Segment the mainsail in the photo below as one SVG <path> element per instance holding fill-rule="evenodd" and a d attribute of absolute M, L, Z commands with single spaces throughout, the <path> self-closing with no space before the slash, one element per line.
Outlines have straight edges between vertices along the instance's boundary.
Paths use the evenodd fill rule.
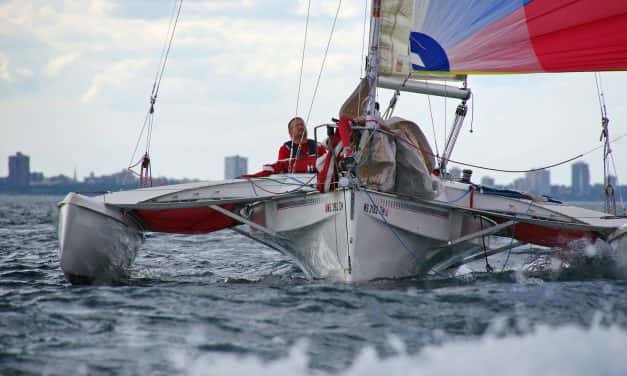
<path fill-rule="evenodd" d="M 562 72 L 627 70 L 627 1 L 623 0 L 439 0 L 381 0 L 381 30 L 379 46 L 380 56 L 378 67 L 379 76 L 423 76 L 427 74 L 447 74 L 452 76 L 469 74 Z"/>

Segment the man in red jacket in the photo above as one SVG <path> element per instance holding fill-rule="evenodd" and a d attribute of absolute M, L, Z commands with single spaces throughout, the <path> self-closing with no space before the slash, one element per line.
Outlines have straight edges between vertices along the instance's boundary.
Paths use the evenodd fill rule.
<path fill-rule="evenodd" d="M 285 142 L 279 149 L 277 166 L 279 170 L 274 172 L 287 172 L 304 173 L 316 171 L 316 158 L 323 155 L 327 149 L 321 144 L 307 138 L 307 131 L 304 120 L 299 117 L 294 117 L 288 123 L 288 130 L 290 137 L 290 141 Z"/>

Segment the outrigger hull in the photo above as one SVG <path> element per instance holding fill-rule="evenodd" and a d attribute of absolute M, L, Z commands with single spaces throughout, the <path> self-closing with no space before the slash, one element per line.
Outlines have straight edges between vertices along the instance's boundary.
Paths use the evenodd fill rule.
<path fill-rule="evenodd" d="M 245 202 L 267 199 L 276 195 L 284 195 L 295 187 L 302 189 L 303 183 L 293 181 L 298 177 L 280 178 L 258 182 L 256 186 L 245 180 L 233 180 L 185 184 L 163 187 L 144 188 L 135 190 L 107 193 L 93 198 L 71 192 L 59 204 L 58 234 L 60 250 L 60 265 L 66 280 L 77 284 L 108 283 L 122 280 L 128 277 L 131 266 L 143 241 L 145 232 L 157 232 L 187 234 L 203 234 L 239 225 L 240 222 L 211 208 L 214 203 L 219 210 L 233 211 Z"/>
<path fill-rule="evenodd" d="M 59 225 L 60 259 L 61 268 L 65 276 L 70 282 L 82 284 L 87 283 L 117 281 L 126 277 L 143 240 L 142 227 L 129 216 L 124 214 L 121 210 L 108 207 L 100 201 L 76 194 L 71 192 L 59 205 Z"/>

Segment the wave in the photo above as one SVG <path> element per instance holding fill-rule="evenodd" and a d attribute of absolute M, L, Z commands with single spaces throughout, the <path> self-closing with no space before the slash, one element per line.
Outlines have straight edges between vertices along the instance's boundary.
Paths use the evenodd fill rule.
<path fill-rule="evenodd" d="M 196 357 L 180 352 L 171 354 L 170 358 L 178 372 L 189 375 L 274 375 L 340 375 L 344 376 L 371 375 L 483 375 L 495 373 L 503 373 L 516 376 L 537 374 L 546 375 L 624 375 L 627 368 L 627 359 L 624 355 L 624 350 L 627 346 L 627 330 L 617 326 L 604 326 L 595 324 L 588 328 L 573 326 L 560 327 L 540 326 L 523 335 L 502 336 L 496 331 L 492 331 L 480 338 L 453 340 L 443 344 L 426 346 L 415 354 L 408 353 L 403 342 L 398 337 L 391 337 L 387 340 L 396 353 L 390 356 L 380 356 L 373 347 L 364 347 L 348 368 L 338 372 L 329 372 L 310 368 L 306 341 L 302 340 L 292 346 L 287 356 L 271 361 L 265 361 L 257 357 L 218 353 L 201 354 Z"/>

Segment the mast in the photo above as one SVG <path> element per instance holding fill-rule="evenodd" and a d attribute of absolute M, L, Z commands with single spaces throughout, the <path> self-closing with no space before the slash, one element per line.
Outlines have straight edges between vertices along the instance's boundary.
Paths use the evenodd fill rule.
<path fill-rule="evenodd" d="M 376 128 L 376 123 L 375 108 L 378 73 L 378 54 L 381 23 L 380 15 L 381 13 L 381 0 L 372 0 L 372 13 L 371 15 L 372 29 L 369 54 L 368 59 L 368 71 L 367 76 L 369 85 L 368 104 L 367 109 L 366 126 L 369 127 Z"/>
<path fill-rule="evenodd" d="M 599 141 L 603 141 L 603 162 L 604 184 L 605 205 L 604 206 L 605 212 L 609 214 L 616 215 L 616 208 L 615 191 L 609 176 L 609 164 L 612 151 L 610 143 L 609 128 L 609 119 L 605 102 L 605 99 L 602 87 L 600 73 L 596 72 L 594 74 L 601 114 L 601 121 L 602 131 Z"/>
<path fill-rule="evenodd" d="M 371 27 L 371 33 L 368 59 L 367 57 L 366 75 L 368 82 L 367 110 L 365 126 L 366 129 L 361 133 L 358 150 L 358 155 L 357 159 L 359 160 L 367 142 L 370 137 L 371 130 L 378 128 L 376 112 L 376 95 L 378 76 L 378 56 L 381 22 L 380 18 L 381 10 L 381 0 L 372 0 Z"/>

